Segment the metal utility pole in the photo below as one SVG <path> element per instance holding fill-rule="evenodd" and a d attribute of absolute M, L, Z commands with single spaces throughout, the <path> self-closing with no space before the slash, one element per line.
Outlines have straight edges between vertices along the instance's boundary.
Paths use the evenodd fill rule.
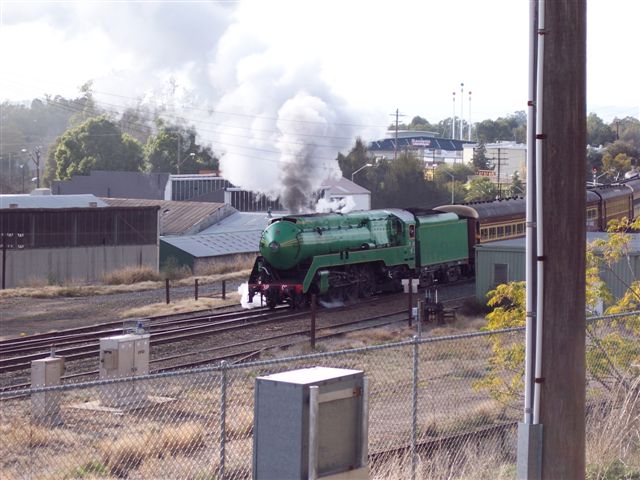
<path fill-rule="evenodd" d="M 460 86 L 461 87 L 460 94 L 460 104 L 461 108 L 460 123 L 460 130 L 459 128 L 460 135 L 460 139 L 463 140 L 464 138 L 464 129 L 463 125 L 464 113 L 464 109 L 463 105 L 464 99 L 464 83 L 461 83 Z"/>
<path fill-rule="evenodd" d="M 400 110 L 396 109 L 395 113 L 389 115 L 395 115 L 395 132 L 394 153 L 394 162 L 397 158 L 398 136 L 399 121 L 399 117 L 404 117 L 405 115 L 398 114 Z"/>
<path fill-rule="evenodd" d="M 472 93 L 473 92 L 469 91 L 469 111 L 468 116 L 469 120 L 468 131 L 468 141 L 471 141 L 471 133 L 472 128 L 471 117 L 471 97 Z"/>
<path fill-rule="evenodd" d="M 585 478 L 585 201 L 583 177 L 574 174 L 585 170 L 584 146 L 586 141 L 586 0 L 538 0 L 536 16 L 537 30 L 536 41 L 535 108 L 536 258 L 535 338 L 530 340 L 527 328 L 527 375 L 531 374 L 525 383 L 525 425 L 531 428 L 519 429 L 518 477 L 527 479 L 550 478 Z"/>
<path fill-rule="evenodd" d="M 455 139 L 456 121 L 455 122 L 456 116 L 455 97 L 456 94 L 454 90 L 453 95 L 453 107 L 452 126 L 452 139 Z"/>
<path fill-rule="evenodd" d="M 498 187 L 498 196 L 501 200 L 502 196 L 501 181 L 501 150 L 502 149 L 498 148 L 498 155 L 497 162 L 498 169 L 497 173 Z"/>

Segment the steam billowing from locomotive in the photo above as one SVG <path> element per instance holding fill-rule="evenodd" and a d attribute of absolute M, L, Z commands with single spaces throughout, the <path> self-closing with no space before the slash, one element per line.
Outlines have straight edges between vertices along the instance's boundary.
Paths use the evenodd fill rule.
<path fill-rule="evenodd" d="M 353 123 L 344 101 L 332 95 L 327 85 L 318 78 L 319 66 L 309 63 L 293 67 L 272 62 L 273 57 L 283 58 L 283 54 L 267 51 L 262 54 L 238 52 L 241 58 L 233 58 L 233 53 L 222 49 L 218 53 L 218 59 L 225 64 L 219 69 L 215 66 L 218 90 L 226 92 L 215 109 L 223 124 L 213 143 L 224 151 L 221 160 L 221 172 L 229 181 L 246 189 L 277 198 L 286 209 L 297 213 L 312 210 L 311 200 L 324 181 L 342 176 L 336 159 L 337 153 L 348 148 L 354 137 L 352 129 L 338 126 Z M 251 37 L 254 32 L 246 32 L 244 36 L 233 27 L 222 38 L 220 45 L 224 46 L 253 43 L 245 37 Z M 225 75 L 223 66 L 236 70 L 234 75 Z"/>
<path fill-rule="evenodd" d="M 197 3 L 186 8 L 180 3 L 117 3 L 104 10 L 96 4 L 43 5 L 37 9 L 8 9 L 7 22 L 13 23 L 44 18 L 56 28 L 74 29 L 76 35 L 103 34 L 118 51 L 124 52 L 105 74 L 92 79 L 94 97 L 98 103 L 123 112 L 127 107 L 137 107 L 164 116 L 168 124 L 195 125 L 199 144 L 209 144 L 221 161 L 221 174 L 237 186 L 280 199 L 286 208 L 298 212 L 309 210 L 312 197 L 326 180 L 341 175 L 335 156 L 351 147 L 357 135 L 367 138 L 380 134 L 383 127 L 375 129 L 375 133 L 354 129 L 353 124 L 386 124 L 386 114 L 375 119 L 354 110 L 334 92 L 324 78 L 325 68 L 314 41 L 323 30 L 319 24 L 289 22 L 286 28 L 264 20 L 273 14 L 274 6 L 268 2 L 243 0 L 235 4 Z M 314 19 L 313 10 L 327 7 L 291 1 L 279 7 L 293 18 Z"/>

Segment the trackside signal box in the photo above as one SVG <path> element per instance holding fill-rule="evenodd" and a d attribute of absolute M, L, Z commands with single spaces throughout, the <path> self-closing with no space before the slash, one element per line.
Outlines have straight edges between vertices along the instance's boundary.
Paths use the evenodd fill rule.
<path fill-rule="evenodd" d="M 99 371 L 101 380 L 140 376 L 149 374 L 149 353 L 150 347 L 149 334 L 131 334 L 100 338 L 100 362 Z M 141 401 L 145 399 L 143 388 L 139 382 L 123 382 L 104 385 L 101 390 L 101 403 L 106 406 L 121 406 Z"/>
<path fill-rule="evenodd" d="M 363 371 L 320 367 L 315 367 L 284 372 L 257 378 L 255 385 L 254 422 L 253 480 L 295 480 L 304 479 L 359 480 L 368 478 L 368 382 Z"/>
<path fill-rule="evenodd" d="M 64 374 L 65 368 L 64 358 L 52 355 L 46 358 L 35 360 L 31 362 L 31 387 L 36 388 L 56 386 L 61 384 L 61 376 Z M 31 394 L 32 413 L 35 420 L 42 424 L 51 425 L 56 425 L 61 423 L 60 416 L 59 417 L 61 392 L 41 392 Z"/>

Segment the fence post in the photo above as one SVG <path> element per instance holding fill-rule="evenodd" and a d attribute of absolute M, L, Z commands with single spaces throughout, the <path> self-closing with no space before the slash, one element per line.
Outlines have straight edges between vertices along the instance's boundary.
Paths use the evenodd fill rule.
<path fill-rule="evenodd" d="M 316 294 L 312 294 L 311 301 L 311 318 L 310 337 L 310 341 L 311 349 L 315 351 L 316 335 Z"/>
<path fill-rule="evenodd" d="M 170 291 L 169 280 L 167 277 L 165 280 L 165 292 L 166 304 L 169 304 L 170 302 Z"/>
<path fill-rule="evenodd" d="M 408 298 L 408 326 L 411 327 L 412 325 L 412 289 L 413 291 L 412 284 L 412 280 L 413 280 L 410 276 L 408 284 L 409 293 Z"/>
<path fill-rule="evenodd" d="M 226 280 L 222 280 L 222 300 L 225 300 L 226 298 Z"/>
<path fill-rule="evenodd" d="M 411 446 L 411 459 L 412 463 L 411 468 L 411 479 L 415 480 L 416 476 L 417 458 L 416 443 L 417 445 L 417 427 L 418 395 L 418 371 L 419 347 L 418 336 L 413 336 L 413 357 L 412 402 L 412 426 L 411 433 L 412 431 Z"/>
<path fill-rule="evenodd" d="M 223 479 L 225 477 L 226 441 L 226 405 L 228 373 L 227 368 L 227 362 L 223 360 L 221 363 L 221 386 L 220 409 L 220 434 L 219 457 L 219 478 Z"/>
<path fill-rule="evenodd" d="M 416 317 L 417 325 L 417 335 L 419 339 L 421 338 L 422 334 L 422 327 L 424 308 L 424 300 L 418 300 L 417 305 L 417 319 Z"/>
<path fill-rule="evenodd" d="M 194 290 L 195 290 L 194 296 L 196 301 L 198 300 L 199 294 L 199 285 L 197 277 L 195 280 Z"/>

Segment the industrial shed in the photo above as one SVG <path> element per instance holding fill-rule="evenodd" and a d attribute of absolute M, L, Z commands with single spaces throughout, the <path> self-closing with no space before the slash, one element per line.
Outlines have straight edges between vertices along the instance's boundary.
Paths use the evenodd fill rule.
<path fill-rule="evenodd" d="M 486 301 L 486 294 L 496 286 L 503 283 L 525 280 L 525 238 L 519 238 L 476 245 L 476 297 L 482 301 Z M 640 279 L 640 234 L 629 234 L 631 238 L 629 246 L 629 264 L 624 259 L 615 264 L 612 270 L 603 270 L 601 275 L 607 286 L 615 298 L 622 297 L 634 279 Z M 608 234 L 599 232 L 587 232 L 587 242 L 591 243 L 598 239 L 606 239 Z"/>
<path fill-rule="evenodd" d="M 11 288 L 37 282 L 60 283 L 67 282 L 88 283 L 101 281 L 104 275 L 127 266 L 148 266 L 154 269 L 158 267 L 158 206 L 134 207 L 110 207 L 100 199 L 92 195 L 0 195 L 0 238 L 2 242 L 1 277 L 3 288 Z"/>
<path fill-rule="evenodd" d="M 159 224 L 160 236 L 173 235 L 189 235 L 198 233 L 219 222 L 236 211 L 232 206 L 221 203 L 157 200 L 113 198 L 101 198 L 104 202 L 113 207 L 130 207 L 155 206 L 159 208 Z"/>
<path fill-rule="evenodd" d="M 248 255 L 253 256 L 257 254 L 259 242 L 263 231 L 271 217 L 264 213 L 237 212 L 195 235 L 175 236 L 163 236 L 160 241 L 160 261 L 162 266 L 171 256 L 181 265 L 189 267 L 195 275 L 206 274 L 210 267 L 222 263 L 232 261 L 237 255 Z"/>

